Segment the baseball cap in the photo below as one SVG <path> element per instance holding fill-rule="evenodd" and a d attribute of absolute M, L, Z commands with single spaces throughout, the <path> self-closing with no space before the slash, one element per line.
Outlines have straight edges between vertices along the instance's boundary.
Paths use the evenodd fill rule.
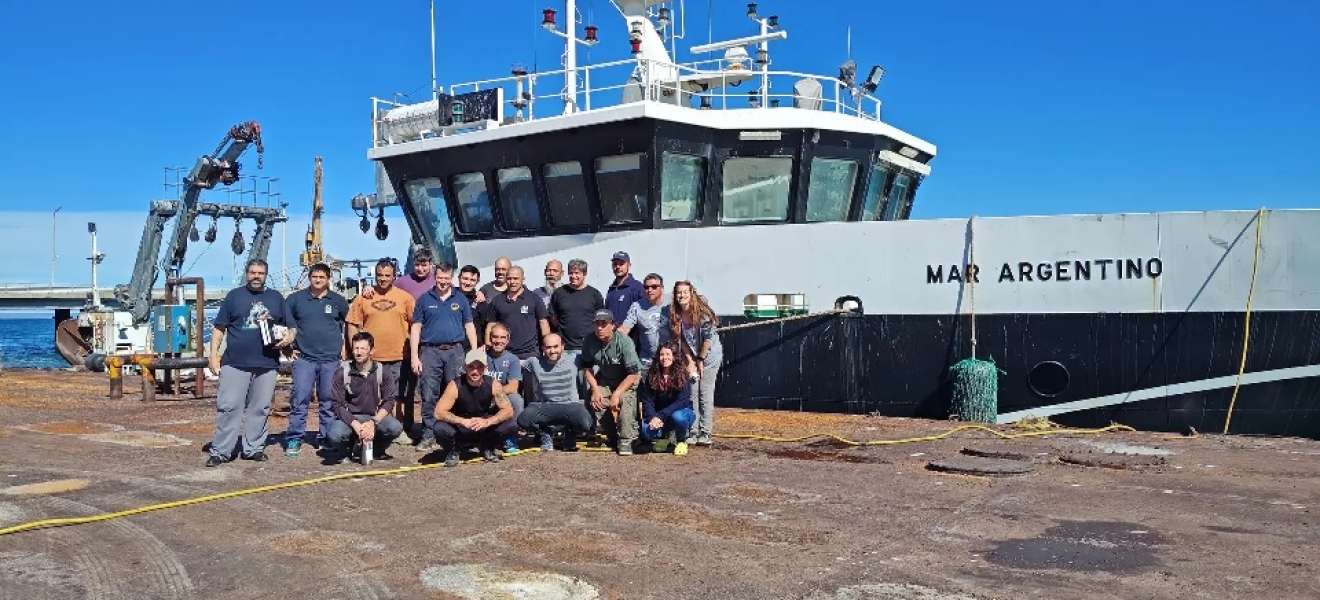
<path fill-rule="evenodd" d="M 613 322 L 614 320 L 613 313 L 607 309 L 601 309 L 596 311 L 593 318 L 593 322 Z"/>
<path fill-rule="evenodd" d="M 631 262 L 630 257 L 628 253 L 623 251 L 616 251 L 612 257 L 612 261 Z"/>
<path fill-rule="evenodd" d="M 478 362 L 484 365 L 488 364 L 487 354 L 483 350 L 473 349 L 466 353 L 464 365 Z"/>

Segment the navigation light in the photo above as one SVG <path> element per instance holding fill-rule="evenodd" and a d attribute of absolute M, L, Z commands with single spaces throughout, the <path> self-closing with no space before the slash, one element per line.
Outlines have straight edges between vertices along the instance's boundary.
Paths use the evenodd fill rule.
<path fill-rule="evenodd" d="M 542 26 L 546 29 L 552 31 L 556 29 L 555 17 L 556 11 L 550 8 L 543 9 L 543 21 Z"/>

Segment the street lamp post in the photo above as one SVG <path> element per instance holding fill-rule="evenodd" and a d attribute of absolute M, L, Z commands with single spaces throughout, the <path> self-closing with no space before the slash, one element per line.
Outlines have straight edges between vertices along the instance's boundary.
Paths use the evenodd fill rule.
<path fill-rule="evenodd" d="M 52 212 L 52 246 L 51 269 L 51 275 L 50 286 L 52 290 L 55 285 L 56 271 L 57 249 L 56 216 L 62 209 L 62 205 Z"/>

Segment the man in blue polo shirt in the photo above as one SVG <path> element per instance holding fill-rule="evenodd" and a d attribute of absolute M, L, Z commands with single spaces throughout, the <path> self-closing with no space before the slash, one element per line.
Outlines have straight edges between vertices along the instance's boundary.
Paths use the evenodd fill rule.
<path fill-rule="evenodd" d="M 344 325 L 350 307 L 343 296 L 329 289 L 331 270 L 325 263 L 316 263 L 309 268 L 308 275 L 310 287 L 290 294 L 286 300 L 294 325 L 299 333 L 295 345 L 289 418 L 284 437 L 286 456 L 298 456 L 305 431 L 309 407 L 314 388 L 319 404 L 318 445 L 323 445 L 336 418 L 330 394 L 336 370 L 346 355 L 344 348 Z"/>
<path fill-rule="evenodd" d="M 413 369 L 420 379 L 419 391 L 422 396 L 423 437 L 415 451 L 426 453 L 437 449 L 434 434 L 437 402 L 448 383 L 458 377 L 463 366 L 465 340 L 469 347 L 476 347 L 476 336 L 471 305 L 464 295 L 453 290 L 453 265 L 441 261 L 436 267 L 435 287 L 417 299 L 410 334 L 410 346 Z"/>
<path fill-rule="evenodd" d="M 612 259 L 612 268 L 615 278 L 605 294 L 605 306 L 613 313 L 615 323 L 623 323 L 626 318 L 632 304 L 645 298 L 643 285 L 630 275 L 630 255 L 626 252 L 620 251 L 613 254 Z"/>

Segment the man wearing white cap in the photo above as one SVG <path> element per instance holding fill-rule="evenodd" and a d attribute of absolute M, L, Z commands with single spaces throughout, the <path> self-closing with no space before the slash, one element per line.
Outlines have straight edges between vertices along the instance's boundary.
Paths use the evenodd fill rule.
<path fill-rule="evenodd" d="M 475 349 L 466 353 L 462 375 L 448 383 L 436 407 L 434 437 L 443 450 L 447 467 L 457 466 L 460 459 L 461 444 L 476 442 L 486 462 L 496 462 L 501 459 L 497 449 L 503 440 L 517 434 L 517 428 L 513 407 L 502 385 L 496 384 L 494 378 L 486 375 L 488 359 L 484 350 Z"/>

